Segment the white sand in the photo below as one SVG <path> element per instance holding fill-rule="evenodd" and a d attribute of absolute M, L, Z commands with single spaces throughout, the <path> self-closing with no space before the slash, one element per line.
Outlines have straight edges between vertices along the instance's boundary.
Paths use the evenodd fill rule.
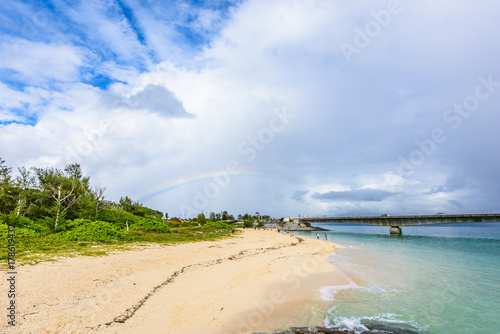
<path fill-rule="evenodd" d="M 6 312 L 0 328 L 1 332 L 20 333 L 250 333 L 294 326 L 321 325 L 327 303 L 321 300 L 319 290 L 321 286 L 349 284 L 345 278 L 325 261 L 337 246 L 329 242 L 264 231 L 245 230 L 242 234 L 223 241 L 190 243 L 172 246 L 151 246 L 141 250 L 125 251 L 102 257 L 83 257 L 62 259 L 58 262 L 19 267 L 17 278 L 18 326 L 7 326 Z M 2 309 L 6 310 L 8 285 L 5 279 L 0 284 Z"/>

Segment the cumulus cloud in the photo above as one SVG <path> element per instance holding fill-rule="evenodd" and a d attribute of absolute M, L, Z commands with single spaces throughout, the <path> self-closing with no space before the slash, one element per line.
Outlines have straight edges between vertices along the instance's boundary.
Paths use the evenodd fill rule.
<path fill-rule="evenodd" d="M 291 198 L 296 201 L 300 203 L 304 203 L 305 201 L 304 196 L 310 191 L 301 191 L 297 190 L 292 194 Z"/>
<path fill-rule="evenodd" d="M 129 106 L 134 109 L 146 110 L 152 113 L 156 113 L 162 116 L 169 117 L 193 117 L 193 115 L 188 113 L 173 92 L 162 86 L 158 85 L 148 85 L 142 89 L 142 90 L 131 96 L 128 100 Z"/>

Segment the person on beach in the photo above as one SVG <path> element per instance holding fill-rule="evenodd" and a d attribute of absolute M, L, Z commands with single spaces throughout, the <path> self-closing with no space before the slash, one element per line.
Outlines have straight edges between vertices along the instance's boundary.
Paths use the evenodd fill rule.
<path fill-rule="evenodd" d="M 317 239 L 319 239 L 319 234 L 316 233 Z"/>
<path fill-rule="evenodd" d="M 325 240 L 327 240 L 327 234 L 325 232 Z"/>

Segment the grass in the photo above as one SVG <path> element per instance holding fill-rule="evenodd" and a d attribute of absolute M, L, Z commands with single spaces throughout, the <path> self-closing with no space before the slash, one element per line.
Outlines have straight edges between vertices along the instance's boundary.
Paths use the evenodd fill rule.
<path fill-rule="evenodd" d="M 213 228 L 195 227 L 178 227 L 172 228 L 170 233 L 130 231 L 133 240 L 127 241 L 99 242 L 75 241 L 68 241 L 58 237 L 57 234 L 39 236 L 21 237 L 16 237 L 16 267 L 24 265 L 33 265 L 41 262 L 54 261 L 64 257 L 89 256 L 103 256 L 113 252 L 135 249 L 148 246 L 152 244 L 171 245 L 181 243 L 205 241 L 214 241 L 230 237 L 231 233 L 226 232 L 222 233 Z M 3 250 L 0 254 L 0 269 L 7 269 L 7 240 L 5 235 L 0 238 Z"/>

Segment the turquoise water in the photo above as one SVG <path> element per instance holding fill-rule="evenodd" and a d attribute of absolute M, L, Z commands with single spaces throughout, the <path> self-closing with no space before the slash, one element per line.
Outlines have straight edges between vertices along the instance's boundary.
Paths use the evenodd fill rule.
<path fill-rule="evenodd" d="M 328 240 L 347 247 L 336 251 L 329 261 L 351 281 L 349 285 L 338 287 L 326 287 L 322 289 L 323 298 L 331 301 L 332 305 L 325 318 L 325 326 L 355 330 L 360 333 L 369 329 L 374 333 L 385 333 L 389 327 L 403 333 L 448 334 L 465 333 L 500 334 L 500 223 L 481 223 L 407 227 L 403 227 L 403 235 L 389 235 L 389 227 L 337 224 L 320 224 L 322 228 L 329 229 Z M 294 232 L 294 234 L 315 237 L 316 232 Z M 323 239 L 325 232 L 320 232 Z M 372 328 L 382 328 L 377 331 Z"/>

